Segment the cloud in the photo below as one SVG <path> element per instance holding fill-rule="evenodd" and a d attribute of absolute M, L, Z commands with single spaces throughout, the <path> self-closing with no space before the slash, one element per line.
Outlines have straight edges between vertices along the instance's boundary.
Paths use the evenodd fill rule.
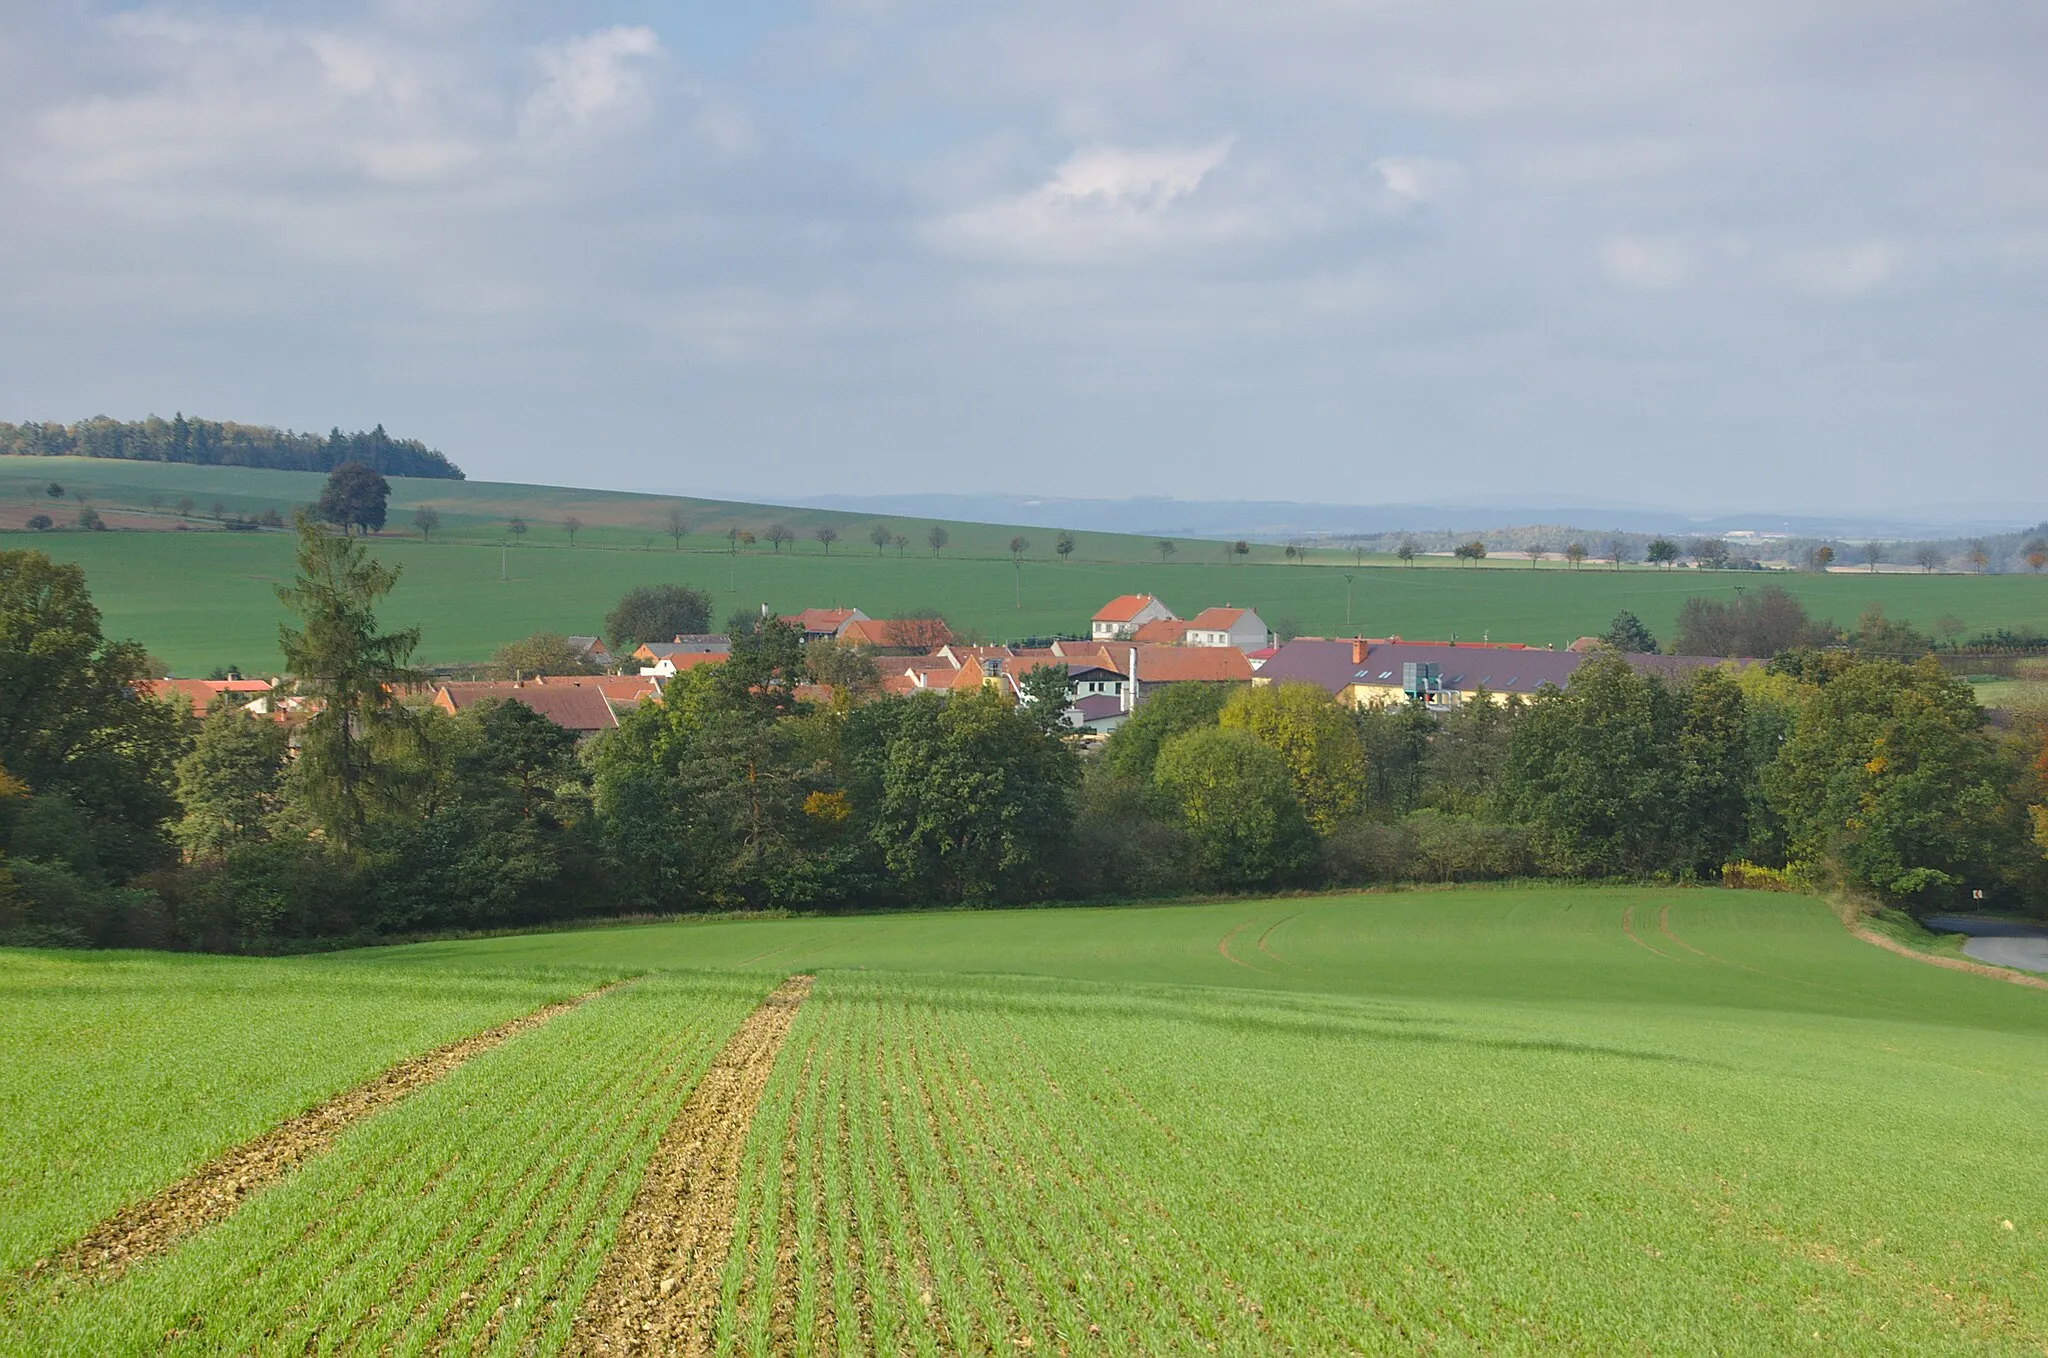
<path fill-rule="evenodd" d="M 1785 252 L 1781 257 L 1782 272 L 1796 286 L 1815 295 L 1854 299 L 1876 290 L 1892 280 L 1904 262 L 1901 250 L 1883 242 L 1863 242 L 1843 245 L 1801 248 Z"/>
<path fill-rule="evenodd" d="M 1460 186 L 1466 177 L 1463 168 L 1454 162 L 1419 156 L 1396 155 L 1383 157 L 1372 162 L 1372 168 L 1378 173 L 1386 190 L 1397 199 L 1409 204 L 1422 204 L 1439 200 Z"/>
<path fill-rule="evenodd" d="M 646 85 L 636 59 L 654 58 L 663 51 L 657 35 L 648 27 L 618 25 L 540 50 L 539 59 L 546 78 L 524 104 L 520 125 L 527 135 L 545 138 L 593 128 L 618 126 L 636 121 L 647 113 Z"/>
<path fill-rule="evenodd" d="M 1695 274 L 1696 260 L 1694 249 L 1683 241 L 1667 238 L 1622 235 L 1607 238 L 1599 247 L 1599 262 L 1606 277 L 1616 285 L 1634 290 L 1661 291 L 1678 288 L 1691 281 Z"/>
<path fill-rule="evenodd" d="M 1200 146 L 1139 149 L 1099 146 L 1081 149 L 1059 165 L 1046 183 L 1026 193 L 974 207 L 941 220 L 928 231 L 939 245 L 967 254 L 1068 262 L 1127 257 L 1138 251 L 1226 239 L 1244 226 L 1240 216 L 1198 212 L 1191 200 L 1230 154 L 1231 142 L 1225 139 Z"/>

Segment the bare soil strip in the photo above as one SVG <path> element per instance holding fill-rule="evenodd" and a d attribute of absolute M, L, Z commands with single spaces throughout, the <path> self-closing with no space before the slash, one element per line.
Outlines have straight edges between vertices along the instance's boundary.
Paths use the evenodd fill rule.
<path fill-rule="evenodd" d="M 227 1219 L 246 1199 L 284 1177 L 300 1164 L 326 1151 L 340 1134 L 482 1054 L 616 987 L 621 981 L 536 1010 L 517 1019 L 396 1064 L 369 1081 L 345 1091 L 224 1154 L 147 1199 L 122 1210 L 62 1252 L 29 1268 L 30 1276 L 67 1276 L 92 1281 L 109 1279 L 131 1265 L 162 1253 L 186 1236 Z"/>
<path fill-rule="evenodd" d="M 1637 934 L 1633 926 L 1634 903 L 1625 908 L 1621 923 L 1623 931 L 1629 939 L 1641 947 L 1668 960 L 1678 960 L 1662 950 L 1649 943 Z"/>
<path fill-rule="evenodd" d="M 1975 961 L 1923 953 L 1867 928 L 1852 925 L 1849 930 L 1852 935 L 1868 943 L 1930 965 L 1988 977 L 2018 985 L 2048 990 L 2048 981 L 2039 977 Z"/>
<path fill-rule="evenodd" d="M 633 1204 L 621 1222 L 615 1243 L 577 1314 L 567 1351 L 580 1354 L 702 1354 L 711 1348 L 723 1273 L 734 1235 L 740 1164 L 754 1113 L 795 1015 L 812 986 L 811 976 L 791 976 L 746 1019 L 710 1067 L 660 1141 Z"/>

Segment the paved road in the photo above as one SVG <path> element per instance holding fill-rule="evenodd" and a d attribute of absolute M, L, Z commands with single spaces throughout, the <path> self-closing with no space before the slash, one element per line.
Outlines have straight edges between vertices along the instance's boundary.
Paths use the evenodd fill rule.
<path fill-rule="evenodd" d="M 1980 961 L 2029 971 L 2048 972 L 2048 927 L 2016 921 L 1962 916 L 1930 916 L 1923 923 L 1933 932 L 1966 934 L 1970 939 L 1962 946 L 1965 954 Z"/>

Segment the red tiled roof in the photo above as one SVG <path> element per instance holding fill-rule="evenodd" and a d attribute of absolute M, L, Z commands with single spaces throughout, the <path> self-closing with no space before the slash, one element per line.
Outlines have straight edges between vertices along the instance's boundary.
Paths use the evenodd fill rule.
<path fill-rule="evenodd" d="M 538 681 L 547 687 L 566 686 L 593 688 L 602 693 L 608 701 L 614 704 L 630 704 L 645 701 L 661 701 L 661 685 L 656 676 L 607 676 L 548 676 Z"/>
<path fill-rule="evenodd" d="M 1212 607 L 1202 611 L 1189 625 L 1192 629 L 1203 630 L 1228 631 L 1249 611 L 1243 608 L 1223 607 Z"/>
<path fill-rule="evenodd" d="M 437 689 L 435 703 L 453 714 L 488 698 L 516 701 L 567 730 L 582 733 L 617 727 L 617 718 L 603 692 L 593 686 L 545 685 L 534 683 L 480 682 L 443 684 Z"/>
<path fill-rule="evenodd" d="M 193 714 L 204 716 L 216 696 L 225 693 L 256 695 L 269 692 L 273 686 L 269 680 L 156 679 L 140 681 L 134 686 L 139 695 L 161 701 L 176 702 L 181 699 Z"/>
<path fill-rule="evenodd" d="M 854 609 L 820 608 L 808 608 L 784 620 L 797 624 L 807 633 L 836 634 L 839 629 L 851 619 L 858 610 Z"/>
<path fill-rule="evenodd" d="M 1094 615 L 1093 622 L 1126 623 L 1132 621 L 1146 607 L 1156 602 L 1153 595 L 1124 595 L 1113 599 Z"/>
<path fill-rule="evenodd" d="M 1175 682 L 1249 682 L 1252 677 L 1251 667 L 1242 652 L 1230 647 L 1208 647 L 1198 648 L 1136 645 L 1132 649 L 1132 669 L 1127 671 L 1140 685 Z"/>
<path fill-rule="evenodd" d="M 1173 619 L 1157 619 L 1139 626 L 1132 634 L 1132 640 L 1142 644 L 1175 645 L 1183 641 L 1191 626 L 1187 621 Z"/>

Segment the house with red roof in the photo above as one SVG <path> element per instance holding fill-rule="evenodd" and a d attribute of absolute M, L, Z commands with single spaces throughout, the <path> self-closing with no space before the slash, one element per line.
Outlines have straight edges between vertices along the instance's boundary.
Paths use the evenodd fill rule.
<path fill-rule="evenodd" d="M 182 708 L 184 714 L 196 718 L 205 717 L 216 699 L 225 695 L 230 704 L 244 704 L 271 692 L 274 684 L 268 680 L 226 679 L 166 679 L 140 681 L 134 687 L 137 695 L 171 703 Z"/>
<path fill-rule="evenodd" d="M 1272 643 L 1271 631 L 1253 609 L 1227 606 L 1206 608 L 1187 625 L 1184 645 L 1196 647 L 1231 647 L 1246 651 L 1261 649 Z"/>
<path fill-rule="evenodd" d="M 530 682 L 447 682 L 436 687 L 432 704 L 451 716 L 489 699 L 518 702 L 582 739 L 618 726 L 617 716 L 603 691 L 595 686 Z"/>
<path fill-rule="evenodd" d="M 794 624 L 802 630 L 805 640 L 837 639 L 850 623 L 869 620 L 859 609 L 822 608 L 808 608 L 795 615 L 786 616 L 781 620 Z"/>
<path fill-rule="evenodd" d="M 1095 640 L 1128 640 L 1147 623 L 1175 618 L 1173 612 L 1153 595 L 1131 594 L 1114 598 L 1093 616 L 1091 634 Z"/>

